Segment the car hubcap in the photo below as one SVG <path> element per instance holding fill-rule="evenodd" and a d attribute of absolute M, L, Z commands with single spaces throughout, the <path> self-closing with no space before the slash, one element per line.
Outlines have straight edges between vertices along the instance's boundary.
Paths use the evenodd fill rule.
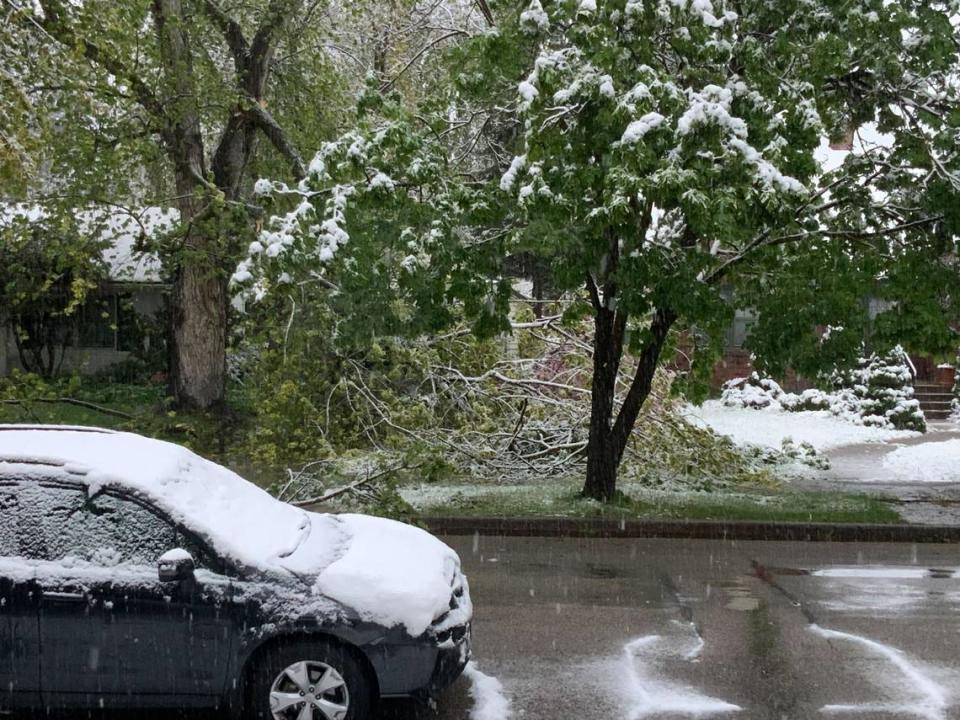
<path fill-rule="evenodd" d="M 290 665 L 278 675 L 271 686 L 270 697 L 271 712 L 275 720 L 345 720 L 349 707 L 349 696 L 345 681 L 336 669 L 322 662 L 314 661 L 302 661 Z"/>

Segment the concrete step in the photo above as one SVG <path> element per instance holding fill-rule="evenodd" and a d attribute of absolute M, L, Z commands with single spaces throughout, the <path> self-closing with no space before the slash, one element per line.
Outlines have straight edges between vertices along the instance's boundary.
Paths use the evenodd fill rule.
<path fill-rule="evenodd" d="M 923 381 L 915 383 L 913 385 L 914 390 L 931 390 L 935 392 L 950 392 L 954 385 L 949 385 L 942 383 L 935 383 Z"/>

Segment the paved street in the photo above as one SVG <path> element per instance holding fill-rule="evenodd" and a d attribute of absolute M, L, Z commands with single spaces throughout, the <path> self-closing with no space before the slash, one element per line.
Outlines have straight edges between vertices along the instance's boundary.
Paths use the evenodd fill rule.
<path fill-rule="evenodd" d="M 444 538 L 462 555 L 476 604 L 475 655 L 479 670 L 500 680 L 513 704 L 513 717 L 526 720 L 724 717 L 798 720 L 838 714 L 867 718 L 960 718 L 960 579 L 952 576 L 959 559 L 956 546 L 923 545 L 507 538 L 469 537 Z M 432 718 L 466 720 L 471 713 L 470 682 L 464 677 L 430 709 L 402 703 L 386 707 L 383 719 Z"/>

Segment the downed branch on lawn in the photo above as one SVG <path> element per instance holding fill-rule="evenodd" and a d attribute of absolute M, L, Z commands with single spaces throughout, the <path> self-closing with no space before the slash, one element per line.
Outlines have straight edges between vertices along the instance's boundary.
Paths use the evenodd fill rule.
<path fill-rule="evenodd" d="M 318 459 L 289 474 L 277 493 L 283 499 L 302 505 L 322 504 L 346 495 L 350 501 L 390 496 L 390 485 L 400 478 L 428 482 L 442 463 L 442 474 L 482 484 L 535 484 L 547 478 L 578 478 L 583 472 L 590 414 L 589 370 L 591 359 L 584 328 L 561 324 L 559 316 L 528 323 L 515 323 L 513 335 L 492 342 L 497 348 L 485 354 L 469 336 L 451 332 L 440 344 L 436 338 L 406 345 L 411 365 L 388 385 L 363 359 L 339 356 L 337 382 L 315 403 L 320 415 L 311 419 L 321 437 L 335 437 L 339 418 L 348 413 L 357 439 L 349 449 L 337 448 L 330 459 Z M 642 423 L 633 431 L 626 453 L 626 478 L 650 486 L 678 486 L 687 489 L 711 489 L 745 481 L 769 481 L 761 468 L 770 461 L 746 457 L 728 441 L 686 422 L 678 400 L 670 398 L 671 373 L 659 372 Z M 626 363 L 618 382 L 618 401 L 624 397 L 630 385 L 630 369 Z"/>

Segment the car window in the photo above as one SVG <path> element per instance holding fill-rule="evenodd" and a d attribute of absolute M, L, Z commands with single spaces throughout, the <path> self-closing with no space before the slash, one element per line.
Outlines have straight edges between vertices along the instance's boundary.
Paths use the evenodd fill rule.
<path fill-rule="evenodd" d="M 83 489 L 24 483 L 21 487 L 19 515 L 22 526 L 37 528 L 40 532 L 20 533 L 20 548 L 24 556 L 42 560 L 59 560 L 70 556 L 108 566 L 122 563 L 153 564 L 160 555 L 175 546 L 176 535 L 173 527 L 147 509 L 135 503 L 104 495 L 91 500 Z"/>
<path fill-rule="evenodd" d="M 168 521 L 134 500 L 106 493 L 90 498 L 84 489 L 24 482 L 13 500 L 21 528 L 35 528 L 40 531 L 18 533 L 15 539 L 17 551 L 12 553 L 39 560 L 59 560 L 65 558 L 77 558 L 108 566 L 124 563 L 154 565 L 161 554 L 180 546 L 192 554 L 198 567 L 209 567 L 211 563 L 205 552 L 188 536 Z"/>
<path fill-rule="evenodd" d="M 17 538 L 19 530 L 18 498 L 14 486 L 0 486 L 0 556 L 14 556 L 18 554 L 19 550 Z"/>

